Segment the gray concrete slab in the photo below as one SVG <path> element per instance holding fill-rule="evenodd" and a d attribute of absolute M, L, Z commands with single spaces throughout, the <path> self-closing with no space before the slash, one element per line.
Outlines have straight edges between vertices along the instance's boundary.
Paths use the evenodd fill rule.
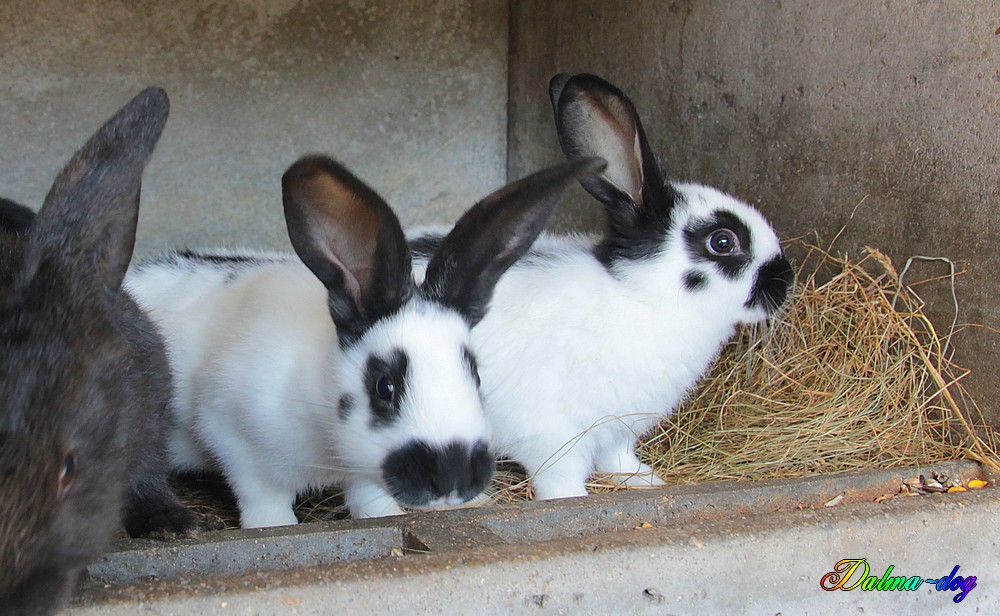
<path fill-rule="evenodd" d="M 186 538 L 166 543 L 149 541 L 125 540 L 112 555 L 88 568 L 92 584 L 103 585 L 125 584 L 148 579 L 200 578 L 223 575 L 233 576 L 268 570 L 284 570 L 302 567 L 318 566 L 357 559 L 385 557 L 404 548 L 403 531 L 396 527 L 318 529 L 304 525 L 277 530 L 269 529 L 236 534 L 221 532 L 207 533 L 195 539 Z"/>
<path fill-rule="evenodd" d="M 875 504 L 872 494 L 895 492 L 905 477 L 934 470 L 966 479 L 983 475 L 976 465 L 960 463 L 925 469 L 909 469 L 741 485 L 669 488 L 549 502 L 418 514 L 380 520 L 349 521 L 264 531 L 239 531 L 230 535 L 239 540 L 223 550 L 245 551 L 247 537 L 262 534 L 316 535 L 325 542 L 331 531 L 397 528 L 412 539 L 403 549 L 390 549 L 388 556 L 350 560 L 325 565 L 213 575 L 199 573 L 170 578 L 94 583 L 80 594 L 67 614 L 128 614 L 143 610 L 159 614 L 500 613 L 797 613 L 935 613 L 955 607 L 954 592 L 938 592 L 926 583 L 917 591 L 823 591 L 819 581 L 843 559 L 866 559 L 871 574 L 881 576 L 891 564 L 891 576 L 938 578 L 959 565 L 959 575 L 978 577 L 960 608 L 987 614 L 1000 608 L 1000 571 L 995 564 L 1000 535 L 993 522 L 1000 513 L 1000 498 L 994 488 L 958 494 L 890 498 Z M 845 496 L 833 507 L 817 501 L 832 494 Z M 589 530 L 567 522 L 585 517 Z M 442 539 L 450 532 L 461 539 L 453 542 Z M 483 533 L 483 527 L 508 531 Z"/>

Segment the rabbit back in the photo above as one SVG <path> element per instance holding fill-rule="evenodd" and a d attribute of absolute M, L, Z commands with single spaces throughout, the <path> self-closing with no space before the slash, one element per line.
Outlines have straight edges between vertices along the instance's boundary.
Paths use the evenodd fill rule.
<path fill-rule="evenodd" d="M 324 405 L 329 393 L 322 385 L 330 381 L 323 371 L 337 351 L 336 331 L 324 306 L 325 290 L 308 269 L 291 254 L 217 250 L 173 253 L 133 269 L 125 284 L 169 336 L 171 369 L 175 377 L 175 412 L 177 420 L 170 438 L 171 465 L 182 470 L 219 470 L 229 476 L 261 459 L 268 479 L 297 491 L 330 483 L 340 476 L 331 469 L 310 469 L 313 460 L 329 458 L 329 427 L 313 409 Z"/>

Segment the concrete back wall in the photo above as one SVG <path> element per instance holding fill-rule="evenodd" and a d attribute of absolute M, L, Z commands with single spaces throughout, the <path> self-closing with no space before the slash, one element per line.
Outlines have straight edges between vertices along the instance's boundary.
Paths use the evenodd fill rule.
<path fill-rule="evenodd" d="M 845 223 L 849 225 L 837 248 L 856 257 L 867 244 L 889 253 L 899 268 L 912 255 L 942 255 L 963 263 L 968 272 L 957 281 L 962 321 L 1000 328 L 996 275 L 1000 268 L 1000 252 L 995 247 L 1000 229 L 1000 35 L 1000 12 L 992 2 L 813 2 L 645 1 L 617 2 L 559 0 L 512 3 L 509 168 L 512 177 L 560 158 L 547 97 L 547 82 L 555 71 L 595 72 L 629 92 L 642 114 L 649 139 L 672 177 L 716 185 L 760 207 L 786 238 L 818 231 L 828 242 Z M 994 424 L 1000 424 L 1000 409 L 993 403 L 1000 381 L 998 333 L 974 327 L 957 336 L 958 362 L 975 370 L 967 382 Z M 603 215 L 580 189 L 562 206 L 556 227 L 598 229 Z M 951 300 L 944 285 L 924 296 L 941 327 L 951 322 Z M 916 277 L 947 273 L 944 267 L 921 266 Z"/>
<path fill-rule="evenodd" d="M 378 189 L 407 223 L 448 222 L 476 200 L 504 183 L 508 4 L 501 0 L 437 0 L 419 3 L 292 0 L 199 1 L 193 0 L 119 2 L 111 0 L 13 0 L 0 3 L 0 70 L 6 86 L 0 96 L 0 193 L 37 209 L 57 171 L 90 134 L 124 102 L 146 85 L 162 85 L 172 97 L 172 116 L 145 178 L 138 247 L 140 254 L 171 246 L 237 245 L 282 248 L 288 245 L 281 209 L 280 175 L 300 154 L 328 152 Z"/>

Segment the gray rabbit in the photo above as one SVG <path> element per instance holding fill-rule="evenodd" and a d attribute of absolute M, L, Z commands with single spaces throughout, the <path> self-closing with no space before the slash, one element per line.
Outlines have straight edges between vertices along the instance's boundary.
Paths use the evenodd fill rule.
<path fill-rule="evenodd" d="M 165 440 L 172 386 L 162 337 L 121 286 L 134 246 L 142 172 L 165 125 L 170 105 L 162 89 L 146 89 L 120 110 L 77 152 L 56 179 L 37 215 L 11 201 L 0 205 L 0 447 L 0 614 L 49 614 L 65 602 L 84 567 L 102 554 L 121 525 L 132 537 L 161 532 L 180 532 L 194 527 L 194 517 L 168 488 Z"/>

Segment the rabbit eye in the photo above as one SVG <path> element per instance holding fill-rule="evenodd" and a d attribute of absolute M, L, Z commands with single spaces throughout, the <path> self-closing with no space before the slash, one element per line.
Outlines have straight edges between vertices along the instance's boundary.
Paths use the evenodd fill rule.
<path fill-rule="evenodd" d="M 710 235 L 707 242 L 708 249 L 715 255 L 728 255 L 737 251 L 739 247 L 739 241 L 735 233 L 728 229 L 719 229 Z"/>
<path fill-rule="evenodd" d="M 63 498 L 74 482 L 77 472 L 77 459 L 75 453 L 71 452 L 64 457 L 60 470 L 59 481 L 59 491 L 58 498 Z"/>
<path fill-rule="evenodd" d="M 364 371 L 364 390 L 367 394 L 371 416 L 370 420 L 373 428 L 383 428 L 392 425 L 401 412 L 401 404 L 406 398 L 406 392 L 408 368 L 408 358 L 406 353 L 399 349 L 394 349 L 386 355 L 369 355 Z"/>
<path fill-rule="evenodd" d="M 376 395 L 382 400 L 386 402 L 391 402 L 394 396 L 396 390 L 396 386 L 391 377 L 387 376 L 382 376 L 376 381 L 375 390 Z"/>

